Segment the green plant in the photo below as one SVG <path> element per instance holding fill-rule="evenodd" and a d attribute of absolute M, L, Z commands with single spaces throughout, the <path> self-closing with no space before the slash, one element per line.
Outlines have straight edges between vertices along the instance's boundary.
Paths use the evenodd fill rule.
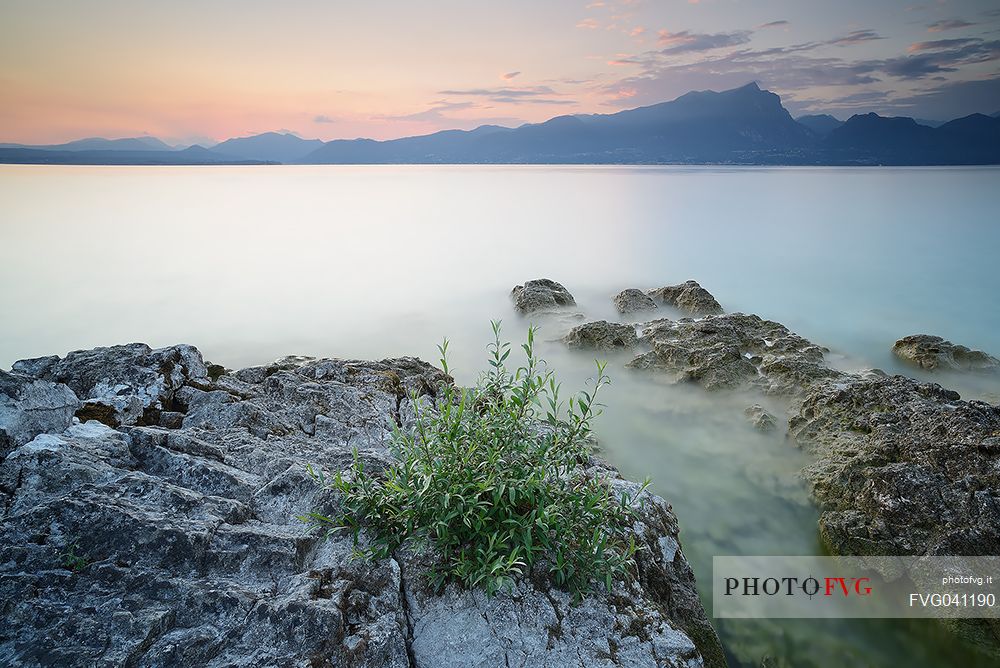
<path fill-rule="evenodd" d="M 483 588 L 490 595 L 513 584 L 513 578 L 542 568 L 557 586 L 568 590 L 579 600 L 596 582 L 610 589 L 614 578 L 629 572 L 637 546 L 628 529 L 635 518 L 634 496 L 616 495 L 605 477 L 588 469 L 591 421 L 600 413 L 596 395 L 609 381 L 600 362 L 591 392 L 582 391 L 562 405 L 559 384 L 534 352 L 535 329 L 528 329 L 524 364 L 511 374 L 506 369 L 511 344 L 502 342 L 500 324 L 494 321 L 488 371 L 471 390 L 445 386 L 434 406 L 424 407 L 412 396 L 417 413 L 414 430 L 396 430 L 391 446 L 398 460 L 380 475 L 367 470 L 356 450 L 352 468 L 329 479 L 315 472 L 321 483 L 343 494 L 343 514 L 335 519 L 314 512 L 304 519 L 331 530 L 346 529 L 352 531 L 356 551 L 373 559 L 390 555 L 408 539 L 428 545 L 439 556 L 430 576 L 436 589 L 449 580 Z M 448 374 L 448 340 L 439 347 L 442 369 Z M 362 547 L 361 528 L 373 539 Z"/>
<path fill-rule="evenodd" d="M 79 572 L 88 566 L 90 562 L 87 557 L 76 553 L 78 547 L 77 543 L 73 543 L 67 546 L 67 550 L 60 555 L 61 565 L 64 569 L 74 572 Z"/>

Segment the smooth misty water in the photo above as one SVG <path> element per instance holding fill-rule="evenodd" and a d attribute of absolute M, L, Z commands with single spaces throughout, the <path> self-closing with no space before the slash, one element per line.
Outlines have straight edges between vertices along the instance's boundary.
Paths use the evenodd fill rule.
<path fill-rule="evenodd" d="M 436 360 L 435 344 L 449 336 L 460 381 L 471 381 L 483 366 L 490 318 L 504 318 L 508 335 L 517 341 L 526 327 L 506 301 L 511 285 L 544 275 L 565 283 L 589 316 L 614 318 L 609 296 L 626 287 L 654 287 L 695 277 L 729 309 L 758 313 L 831 348 L 833 363 L 846 368 L 873 366 L 910 374 L 888 352 L 895 338 L 924 331 L 1000 354 L 1000 169 L 772 169 L 548 167 L 0 167 L 0 368 L 20 358 L 137 340 L 156 346 L 184 341 L 198 345 L 208 359 L 234 368 L 287 354 L 371 358 L 408 354 Z M 798 473 L 807 457 L 778 435 L 758 435 L 741 416 L 747 402 L 769 400 L 740 393 L 707 394 L 694 387 L 673 387 L 621 368 L 627 358 L 611 357 L 613 379 L 597 429 L 605 455 L 631 477 L 652 476 L 655 490 L 671 500 L 681 521 L 683 545 L 702 586 L 708 586 L 714 554 L 807 554 L 819 552 L 816 517 Z M 733 661 L 756 666 L 767 653 L 795 666 L 985 665 L 930 622 L 770 620 L 718 623 Z M 592 371 L 592 357 L 548 341 L 542 351 L 570 387 L 581 384 Z M 944 378 L 965 396 L 1000 401 L 1000 384 L 993 379 Z M 559 334 L 544 323 L 542 337 Z"/>

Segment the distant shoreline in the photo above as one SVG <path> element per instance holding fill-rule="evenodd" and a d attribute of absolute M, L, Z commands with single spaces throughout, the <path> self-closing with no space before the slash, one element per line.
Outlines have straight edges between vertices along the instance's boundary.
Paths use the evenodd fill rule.
<path fill-rule="evenodd" d="M 380 141 L 371 139 L 304 139 L 295 134 L 271 132 L 227 139 L 209 148 L 197 145 L 179 149 L 151 136 L 114 139 L 95 137 L 54 145 L 0 144 L 0 164 L 183 165 L 325 164 L 354 165 L 446 164 L 625 165 L 840 166 L 967 166 L 1000 164 L 1000 111 L 992 115 L 974 113 L 939 124 L 928 125 L 909 117 L 884 117 L 874 113 L 856 114 L 844 122 L 826 114 L 793 118 L 777 95 L 752 84 L 730 90 L 690 92 L 672 101 L 606 114 L 557 116 L 544 122 L 511 127 L 484 125 L 472 130 L 452 130 Z"/>
<path fill-rule="evenodd" d="M 540 167 L 713 167 L 822 168 L 834 167 L 845 168 L 897 168 L 904 167 L 927 168 L 956 167 L 1000 167 L 1000 160 L 988 162 L 803 162 L 798 163 L 788 162 L 368 162 L 340 163 L 255 161 L 185 162 L 153 161 L 109 161 L 105 162 L 87 161 L 46 161 L 10 160 L 0 152 L 0 165 L 55 166 L 153 167 L 208 167 L 231 166 L 254 167 L 266 166 L 297 167 L 311 166 L 336 167 L 398 167 L 402 166 L 441 167 L 486 167 L 509 166 Z"/>

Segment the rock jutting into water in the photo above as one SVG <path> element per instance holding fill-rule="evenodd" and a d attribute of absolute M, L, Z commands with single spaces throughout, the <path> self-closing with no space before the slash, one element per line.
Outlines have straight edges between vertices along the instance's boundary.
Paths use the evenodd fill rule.
<path fill-rule="evenodd" d="M 629 288 L 621 292 L 614 296 L 613 301 L 615 307 L 620 314 L 640 313 L 642 312 L 656 310 L 658 307 L 655 301 L 651 297 L 641 290 L 634 288 Z"/>
<path fill-rule="evenodd" d="M 608 350 L 630 348 L 637 343 L 637 335 L 634 326 L 627 324 L 613 323 L 604 320 L 586 323 L 575 327 L 562 339 L 570 348 L 586 348 L 600 350 Z"/>
<path fill-rule="evenodd" d="M 773 431 L 777 425 L 777 418 L 757 403 L 745 408 L 744 413 L 750 423 L 757 429 L 764 432 Z"/>
<path fill-rule="evenodd" d="M 837 555 L 938 555 L 983 556 L 1000 554 L 1000 407 L 979 401 L 962 401 L 956 392 L 901 376 L 870 372 L 824 382 L 813 387 L 789 423 L 790 434 L 817 459 L 803 471 L 821 511 L 819 526 L 825 545 Z M 947 627 L 972 644 L 1000 658 L 1000 619 L 964 619 L 945 622 Z"/>
<path fill-rule="evenodd" d="M 641 332 L 635 346 L 648 348 L 625 366 L 665 373 L 675 381 L 693 381 L 705 389 L 752 388 L 790 400 L 789 436 L 816 458 L 803 472 L 821 512 L 819 523 L 824 542 L 833 553 L 845 555 L 992 555 L 1000 553 L 1000 408 L 981 401 L 962 401 L 956 392 L 901 376 L 890 376 L 878 370 L 849 373 L 830 368 L 825 362 L 825 349 L 788 330 L 784 325 L 752 315 L 737 313 L 678 320 L 660 319 L 637 325 Z M 992 369 L 994 357 L 921 334 L 898 341 L 893 351 L 925 368 Z M 953 627 L 963 636 L 995 653 L 1000 647 L 1000 624 L 992 620 L 979 624 L 964 622 Z M 756 403 L 744 410 L 749 421 L 764 431 L 777 427 L 777 419 Z M 616 325 L 602 321 L 575 328 L 574 342 L 586 331 L 607 332 Z"/>
<path fill-rule="evenodd" d="M 315 665 L 366 667 L 551 666 L 725 666 L 722 649 L 697 596 L 693 574 L 679 546 L 677 521 L 667 502 L 647 492 L 633 531 L 639 546 L 636 579 L 617 581 L 610 594 L 596 592 L 578 605 L 542 578 L 524 578 L 513 591 L 490 597 L 449 584 L 441 593 L 429 590 L 420 557 L 404 552 L 370 563 L 353 557 L 350 535 L 322 539 L 306 531 L 298 516 L 316 509 L 335 515 L 339 496 L 319 485 L 305 469 L 309 463 L 331 473 L 349 468 L 355 451 L 372 471 L 392 461 L 387 445 L 393 429 L 414 426 L 412 395 L 431 402 L 450 377 L 413 357 L 373 362 L 294 358 L 232 372 L 205 365 L 198 350 L 188 345 L 159 349 L 133 344 L 20 362 L 0 377 L 0 559 L 4 622 L 0 637 L 0 663 L 5 665 L 202 666 Z M 592 471 L 607 478 L 617 493 L 639 489 L 596 459 Z"/>
<path fill-rule="evenodd" d="M 575 299 L 563 285 L 549 279 L 536 279 L 514 287 L 510 293 L 516 310 L 522 314 L 527 314 L 544 311 L 549 311 L 576 305 Z"/>
<path fill-rule="evenodd" d="M 656 370 L 670 374 L 675 381 L 694 381 L 709 390 L 746 385 L 756 387 L 769 394 L 794 394 L 816 380 L 837 376 L 841 373 L 824 366 L 823 359 L 825 349 L 791 332 L 781 324 L 752 315 L 735 313 L 675 321 L 667 319 L 660 319 L 641 325 L 639 343 L 651 348 L 627 364 L 628 368 Z"/>
<path fill-rule="evenodd" d="M 995 371 L 1000 369 L 1000 360 L 982 351 L 970 349 L 964 346 L 955 344 L 938 336 L 921 334 L 904 337 L 895 342 L 891 351 L 899 358 L 928 370 L 985 371 Z"/>
<path fill-rule="evenodd" d="M 1000 555 L 1000 407 L 977 401 L 962 401 L 956 392 L 898 375 L 890 376 L 873 372 L 818 384 L 809 392 L 790 421 L 790 435 L 818 458 L 805 471 L 821 509 L 820 530 L 829 546 L 839 554 L 878 555 Z"/>
<path fill-rule="evenodd" d="M 708 315 L 724 313 L 722 307 L 712 294 L 705 289 L 693 279 L 679 285 L 667 286 L 648 291 L 648 295 L 658 303 L 668 305 L 693 315 Z"/>

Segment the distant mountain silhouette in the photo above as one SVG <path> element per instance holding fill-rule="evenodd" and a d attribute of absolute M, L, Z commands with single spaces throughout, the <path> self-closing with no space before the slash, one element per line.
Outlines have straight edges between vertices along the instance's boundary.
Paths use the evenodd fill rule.
<path fill-rule="evenodd" d="M 843 125 L 843 122 L 828 114 L 818 114 L 816 115 L 807 115 L 796 118 L 796 121 L 805 126 L 820 136 L 825 136 L 835 129 Z"/>
<path fill-rule="evenodd" d="M 253 136 L 229 139 L 213 147 L 213 151 L 247 159 L 283 162 L 295 162 L 303 158 L 308 154 L 322 146 L 324 142 L 318 139 L 306 140 L 289 133 L 269 132 Z"/>
<path fill-rule="evenodd" d="M 257 164 L 262 163 L 343 164 L 531 163 L 536 164 L 654 164 L 871 165 L 1000 164 L 1000 117 L 974 114 L 942 124 L 903 117 L 883 117 L 873 113 L 854 115 L 844 123 L 826 114 L 792 118 L 777 96 L 753 83 L 731 90 L 690 92 L 672 101 L 610 114 L 568 115 L 514 128 L 486 125 L 470 131 L 455 130 L 385 141 L 367 139 L 320 141 L 274 132 L 227 140 L 209 150 L 198 146 L 176 151 L 151 137 L 111 140 L 95 138 L 51 146 L 0 145 L 0 162 L 68 164 Z"/>
<path fill-rule="evenodd" d="M 109 165 L 203 165 L 268 164 L 259 160 L 249 160 L 222 154 L 198 146 L 194 146 L 181 150 L 52 150 L 29 148 L 8 148 L 0 146 L 0 163 L 29 164 Z"/>
<path fill-rule="evenodd" d="M 827 159 L 835 163 L 852 164 L 891 164 L 895 165 L 946 164 L 1000 164 L 1000 119 L 980 114 L 975 114 L 951 121 L 935 128 L 918 124 L 914 119 L 905 117 L 883 117 L 873 113 L 852 116 L 843 126 L 831 132 L 823 141 L 823 153 Z"/>
<path fill-rule="evenodd" d="M 452 131 L 425 136 L 385 141 L 359 140 L 330 142 L 304 158 L 307 163 L 555 163 L 597 163 L 736 162 L 773 161 L 779 155 L 804 149 L 812 140 L 811 132 L 796 122 L 781 105 L 779 97 L 752 84 L 725 92 L 691 92 L 673 101 L 611 114 L 561 116 L 542 123 L 525 125 L 512 129 L 488 126 L 468 132 Z"/>
<path fill-rule="evenodd" d="M 0 148 L 21 148 L 56 151 L 118 150 L 127 151 L 171 151 L 175 149 L 155 137 L 145 136 L 144 137 L 113 139 L 97 138 L 86 138 L 61 144 L 45 145 L 0 144 Z"/>

